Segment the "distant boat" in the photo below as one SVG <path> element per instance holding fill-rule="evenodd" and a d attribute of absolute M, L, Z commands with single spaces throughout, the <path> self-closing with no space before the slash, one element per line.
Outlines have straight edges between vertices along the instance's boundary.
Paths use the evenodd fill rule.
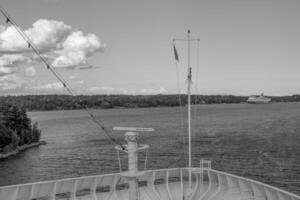
<path fill-rule="evenodd" d="M 271 99 L 264 96 L 262 92 L 260 96 L 251 96 L 247 99 L 247 103 L 256 104 L 261 104 L 270 103 L 271 101 Z"/>

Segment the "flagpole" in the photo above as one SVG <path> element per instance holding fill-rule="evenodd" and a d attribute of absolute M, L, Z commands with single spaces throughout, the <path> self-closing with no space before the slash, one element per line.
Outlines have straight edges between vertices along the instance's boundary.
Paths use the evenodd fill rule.
<path fill-rule="evenodd" d="M 178 63 L 179 62 L 179 58 L 177 50 L 176 50 L 174 42 L 177 41 L 183 41 L 187 42 L 187 51 L 188 49 L 187 56 L 187 64 L 188 68 L 187 81 L 188 85 L 187 86 L 188 106 L 188 153 L 189 160 L 188 163 L 188 182 L 189 195 L 191 195 L 192 191 L 192 153 L 191 134 L 192 136 L 191 127 L 191 94 L 192 76 L 191 57 L 191 41 L 195 41 L 199 42 L 200 40 L 199 38 L 193 39 L 190 38 L 190 30 L 188 30 L 187 33 L 187 39 L 173 39 L 173 44 L 175 59 Z"/>
<path fill-rule="evenodd" d="M 192 75 L 192 69 L 190 63 L 190 30 L 188 30 L 187 34 L 187 38 L 188 56 L 187 60 L 188 62 L 188 73 L 187 78 L 188 84 L 187 88 L 188 98 L 188 138 L 189 156 L 189 188 L 191 191 L 192 187 L 192 177 L 191 170 L 192 166 L 191 155 L 191 93 Z"/>

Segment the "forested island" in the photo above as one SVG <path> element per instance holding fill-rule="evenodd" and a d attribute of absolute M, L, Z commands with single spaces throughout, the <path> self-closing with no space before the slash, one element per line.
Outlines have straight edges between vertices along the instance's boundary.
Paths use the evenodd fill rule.
<path fill-rule="evenodd" d="M 175 95 L 82 95 L 78 96 L 62 95 L 35 95 L 13 96 L 4 96 L 0 97 L 0 104 L 5 104 L 9 103 L 18 107 L 29 111 L 58 110 L 64 110 L 81 109 L 85 107 L 90 108 L 116 108 L 120 107 L 127 108 L 135 108 L 167 106 L 173 106 L 186 105 L 187 101 L 187 96 L 174 94 Z M 248 100 L 248 96 L 220 95 L 192 95 L 191 100 L 193 104 L 201 104 L 244 103 Z M 277 97 L 268 96 L 274 102 L 296 102 L 300 101 L 300 95 L 294 95 L 290 96 L 283 96 Z"/>
<path fill-rule="evenodd" d="M 40 140 L 41 131 L 37 127 L 37 123 L 32 123 L 29 117 L 28 117 L 25 109 L 14 105 L 1 102 L 0 107 L 0 159 L 5 158 L 11 155 L 14 155 L 20 151 L 24 150 L 28 148 L 42 144 Z"/>

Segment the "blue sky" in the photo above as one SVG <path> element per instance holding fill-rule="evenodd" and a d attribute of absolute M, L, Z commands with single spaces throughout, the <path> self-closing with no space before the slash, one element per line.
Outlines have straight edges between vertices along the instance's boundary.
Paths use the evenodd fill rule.
<path fill-rule="evenodd" d="M 2 4 L 24 31 L 28 33 L 36 45 L 46 52 L 45 55 L 58 71 L 69 83 L 78 94 L 155 94 L 160 93 L 165 94 L 185 91 L 186 85 L 185 79 L 187 70 L 186 61 L 186 44 L 180 42 L 176 43 L 180 58 L 178 70 L 179 74 L 179 89 L 177 75 L 172 48 L 172 38 L 185 38 L 187 29 L 191 29 L 193 37 L 201 38 L 199 46 L 199 65 L 197 65 L 197 44 L 192 44 L 193 89 L 195 93 L 204 94 L 223 94 L 246 95 L 256 94 L 263 92 L 267 95 L 291 95 L 300 93 L 299 75 L 300 69 L 300 11 L 300 1 L 292 0 L 283 1 L 259 0 L 218 0 L 201 1 L 155 0 L 151 1 L 141 0 L 132 1 L 100 0 L 2 0 Z M 21 45 L 25 45 L 17 39 L 5 23 L 5 19 L 0 17 L 1 22 L 0 37 L 0 94 L 23 94 L 66 93 L 54 77 Z M 11 54 L 6 55 L 9 49 Z"/>

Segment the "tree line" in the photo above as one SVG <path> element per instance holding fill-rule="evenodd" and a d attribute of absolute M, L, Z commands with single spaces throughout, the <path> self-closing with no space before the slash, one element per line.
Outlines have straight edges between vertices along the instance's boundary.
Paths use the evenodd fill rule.
<path fill-rule="evenodd" d="M 185 105 L 187 104 L 187 95 L 173 95 L 82 95 L 78 96 L 62 95 L 35 95 L 13 96 L 5 96 L 0 97 L 0 104 L 5 104 L 9 103 L 15 105 L 20 108 L 30 111 L 41 110 L 64 110 L 81 109 L 85 107 L 92 108 L 106 108 L 123 107 L 127 108 L 144 107 L 174 106 Z M 248 97 L 246 96 L 222 95 L 192 95 L 191 100 L 193 104 L 202 104 L 243 103 L 247 101 Z M 273 102 L 295 102 L 300 101 L 300 95 L 291 95 L 293 96 L 270 97 Z"/>
<path fill-rule="evenodd" d="M 20 108 L 14 105 L 2 102 L 0 105 L 0 153 L 8 153 L 16 149 L 21 146 L 34 143 L 39 142 L 40 138 L 41 132 L 37 127 L 37 123 L 32 123 L 30 119 L 27 115 L 25 108 Z"/>

